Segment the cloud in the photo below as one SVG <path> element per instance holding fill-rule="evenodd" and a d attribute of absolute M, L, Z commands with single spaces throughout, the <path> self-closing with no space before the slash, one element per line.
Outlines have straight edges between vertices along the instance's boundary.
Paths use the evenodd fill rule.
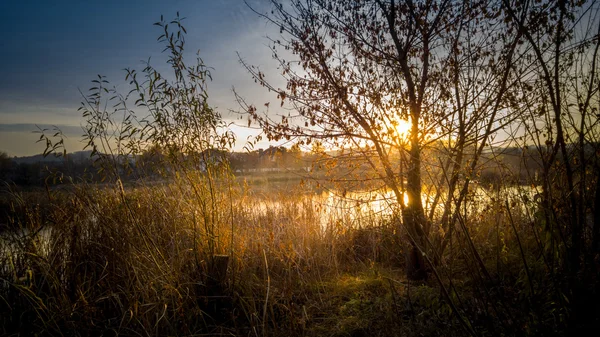
<path fill-rule="evenodd" d="M 63 134 L 70 137 L 75 136 L 80 137 L 83 133 L 81 126 L 65 125 L 34 124 L 30 123 L 25 123 L 3 124 L 0 123 L 0 132 L 16 132 L 20 133 L 27 132 L 35 133 L 35 132 L 46 129 L 48 133 L 52 133 L 58 130 L 62 131 Z"/>

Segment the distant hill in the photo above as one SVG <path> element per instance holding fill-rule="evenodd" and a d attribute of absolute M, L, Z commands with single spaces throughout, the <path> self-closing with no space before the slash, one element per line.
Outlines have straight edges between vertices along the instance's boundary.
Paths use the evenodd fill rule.
<path fill-rule="evenodd" d="M 53 155 L 49 155 L 45 157 L 41 154 L 36 155 L 19 157 L 12 157 L 11 160 L 17 164 L 24 164 L 47 163 L 55 163 L 59 162 L 64 161 L 64 157 L 57 157 Z M 92 151 L 88 150 L 89 151 L 79 151 L 67 154 L 68 158 L 75 162 L 81 162 L 86 161 L 90 158 Z"/>

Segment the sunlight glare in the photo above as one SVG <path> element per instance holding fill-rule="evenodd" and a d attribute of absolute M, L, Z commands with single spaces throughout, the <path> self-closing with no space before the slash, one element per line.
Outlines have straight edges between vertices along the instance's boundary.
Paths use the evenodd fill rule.
<path fill-rule="evenodd" d="M 399 137 L 403 139 L 408 139 L 408 137 L 411 127 L 411 123 L 408 121 L 402 119 L 398 119 L 400 120 L 397 120 L 397 124 L 395 125 L 395 129 Z"/>

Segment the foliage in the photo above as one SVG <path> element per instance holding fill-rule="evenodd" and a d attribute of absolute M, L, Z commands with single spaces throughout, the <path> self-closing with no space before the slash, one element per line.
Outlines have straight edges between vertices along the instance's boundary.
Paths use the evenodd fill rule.
<path fill-rule="evenodd" d="M 218 132 L 225 126 L 219 113 L 212 109 L 208 104 L 207 82 L 210 78 L 210 71 L 198 55 L 194 66 L 187 66 L 184 61 L 185 29 L 182 24 L 183 19 L 178 16 L 169 23 L 162 19 L 154 24 L 163 30 L 157 41 L 165 45 L 165 50 L 169 53 L 167 62 L 173 72 L 170 76 L 162 74 L 148 62 L 144 70 L 126 69 L 126 77 L 132 89 L 125 95 L 119 93 L 116 88 L 109 88 L 109 83 L 103 76 L 99 75 L 80 109 L 86 121 L 85 132 L 88 145 L 92 150 L 92 156 L 99 155 L 106 168 L 110 168 L 114 177 L 119 176 L 114 167 L 122 165 L 129 167 L 132 156 L 140 155 L 145 150 L 151 150 L 164 155 L 170 165 L 191 165 L 195 167 L 202 162 L 206 166 L 214 159 L 210 151 L 227 149 L 233 144 L 234 136 L 230 131 Z M 134 110 L 128 107 L 133 100 Z M 107 108 L 109 101 L 112 105 L 112 110 Z"/>

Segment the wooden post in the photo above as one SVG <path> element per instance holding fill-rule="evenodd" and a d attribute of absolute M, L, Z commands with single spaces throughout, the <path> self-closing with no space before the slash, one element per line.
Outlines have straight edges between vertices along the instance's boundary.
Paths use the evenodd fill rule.
<path fill-rule="evenodd" d="M 215 288 L 220 290 L 225 288 L 225 284 L 227 279 L 227 272 L 229 260 L 229 255 L 213 255 L 211 265 L 209 269 L 208 279 L 209 285 Z"/>

